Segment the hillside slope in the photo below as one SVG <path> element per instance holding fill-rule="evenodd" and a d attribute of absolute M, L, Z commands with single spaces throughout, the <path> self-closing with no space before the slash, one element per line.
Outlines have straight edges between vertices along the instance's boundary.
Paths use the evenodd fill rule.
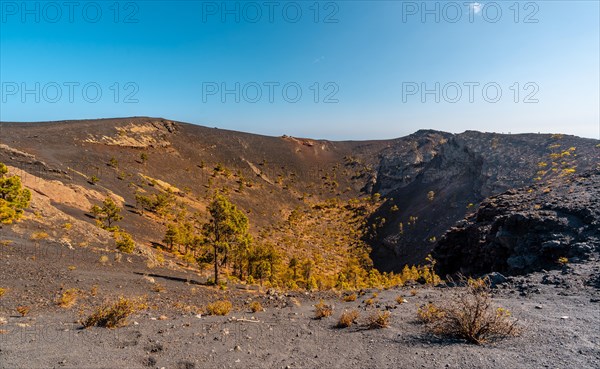
<path fill-rule="evenodd" d="M 147 245 L 160 243 L 164 235 L 166 221 L 139 210 L 135 194 L 149 195 L 171 191 L 190 212 L 203 211 L 214 192 L 223 192 L 249 216 L 252 233 L 256 235 L 266 228 L 286 221 L 295 209 L 311 209 L 315 204 L 335 198 L 345 201 L 357 198 L 372 198 L 378 209 L 367 218 L 368 226 L 372 231 L 368 239 L 375 265 L 382 270 L 399 270 L 406 264 L 421 263 L 441 235 L 488 196 L 538 182 L 546 182 L 591 169 L 600 161 L 598 141 L 570 136 L 530 134 L 508 135 L 474 132 L 455 134 L 433 131 L 419 131 L 411 135 L 393 140 L 336 142 L 289 137 L 271 137 L 198 126 L 159 118 L 136 117 L 98 120 L 33 123 L 0 123 L 0 160 L 15 169 L 17 174 L 30 173 L 36 193 L 46 195 L 56 209 L 79 220 L 93 222 L 87 215 L 90 204 L 96 204 L 107 194 L 116 198 L 127 211 L 121 225 L 141 243 Z M 290 246 L 279 241 L 286 238 L 275 235 L 272 239 L 283 251 Z M 326 221 L 331 229 L 342 228 L 333 221 Z"/>

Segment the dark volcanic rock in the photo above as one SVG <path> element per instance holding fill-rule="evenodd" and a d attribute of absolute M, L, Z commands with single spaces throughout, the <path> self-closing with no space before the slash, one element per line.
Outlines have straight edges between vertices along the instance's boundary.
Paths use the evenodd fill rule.
<path fill-rule="evenodd" d="M 481 274 L 495 271 L 507 274 L 521 274 L 543 269 L 559 268 L 558 258 L 565 257 L 571 262 L 586 260 L 594 252 L 600 250 L 600 171 L 596 170 L 580 176 L 565 178 L 548 183 L 509 191 L 497 196 L 490 197 L 482 203 L 477 212 L 471 215 L 460 225 L 449 230 L 439 241 L 434 250 L 434 256 L 438 261 L 439 273 L 443 275 L 461 272 L 465 274 Z"/>
<path fill-rule="evenodd" d="M 563 175 L 575 168 L 578 174 L 595 169 L 600 159 L 599 141 L 570 136 L 530 134 L 507 135 L 469 131 L 454 135 L 433 131 L 420 131 L 406 137 L 381 153 L 374 189 L 388 199 L 370 221 L 379 225 L 384 218 L 386 222 L 378 229 L 371 256 L 377 268 L 386 271 L 400 271 L 405 264 L 420 264 L 433 249 L 435 241 L 488 197 L 500 194 L 514 188 L 520 188 L 544 181 L 563 181 Z M 546 248 L 561 247 L 549 243 Z M 519 264 L 523 260 L 515 259 L 512 263 Z M 516 218 L 508 221 L 522 223 Z M 554 204 L 559 211 L 560 204 Z M 495 212 L 493 206 L 489 211 Z"/>

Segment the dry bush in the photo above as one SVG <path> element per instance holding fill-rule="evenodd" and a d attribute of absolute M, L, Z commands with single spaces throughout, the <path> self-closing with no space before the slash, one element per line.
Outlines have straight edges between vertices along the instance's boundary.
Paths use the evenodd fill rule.
<path fill-rule="evenodd" d="M 97 295 L 98 289 L 98 285 L 93 285 L 90 290 L 90 295 L 94 297 Z"/>
<path fill-rule="evenodd" d="M 438 321 L 441 319 L 443 319 L 445 314 L 444 311 L 432 303 L 428 303 L 418 308 L 417 313 L 418 319 L 423 323 L 430 323 Z"/>
<path fill-rule="evenodd" d="M 390 318 L 391 315 L 389 311 L 375 311 L 375 312 L 371 314 L 368 318 L 367 323 L 368 328 L 373 329 L 377 329 L 384 328 L 388 327 Z"/>
<path fill-rule="evenodd" d="M 356 292 L 351 294 L 346 295 L 343 297 L 343 301 L 348 302 L 352 302 L 356 300 L 357 298 Z"/>
<path fill-rule="evenodd" d="M 250 309 L 253 313 L 260 312 L 264 311 L 264 309 L 261 304 L 261 303 L 257 301 L 253 301 L 250 305 Z"/>
<path fill-rule="evenodd" d="M 155 283 L 152 287 L 152 291 L 156 292 L 157 293 L 165 292 L 166 290 L 166 289 L 163 285 L 159 283 Z"/>
<path fill-rule="evenodd" d="M 488 279 L 468 279 L 466 285 L 466 289 L 447 307 L 438 307 L 432 304 L 428 304 L 427 308 L 419 309 L 419 319 L 424 322 L 432 333 L 464 339 L 471 343 L 482 344 L 497 339 L 518 335 L 520 330 L 517 325 L 517 321 L 511 318 L 511 314 L 507 309 L 493 307 L 490 289 L 490 283 Z"/>
<path fill-rule="evenodd" d="M 39 232 L 34 232 L 30 237 L 31 240 L 43 240 L 49 238 L 49 237 L 48 233 L 41 231 Z"/>
<path fill-rule="evenodd" d="M 324 303 L 322 299 L 319 303 L 314 305 L 315 307 L 315 319 L 320 319 L 331 316 L 333 312 L 333 307 Z"/>
<path fill-rule="evenodd" d="M 120 296 L 116 302 L 104 304 L 95 311 L 82 322 L 83 326 L 86 328 L 94 326 L 109 328 L 114 328 L 126 325 L 128 317 L 135 312 L 146 309 L 147 307 L 146 303 L 141 299 L 128 299 Z"/>
<path fill-rule="evenodd" d="M 0 297 L 1 297 L 5 294 L 7 290 L 4 288 L 0 288 Z"/>
<path fill-rule="evenodd" d="M 28 306 L 18 306 L 16 309 L 19 314 L 23 317 L 27 315 L 30 311 L 30 307 Z"/>
<path fill-rule="evenodd" d="M 71 307 L 75 304 L 77 300 L 78 290 L 73 288 L 71 289 L 65 290 L 61 295 L 58 300 L 57 303 L 60 307 L 66 308 L 70 308 Z"/>
<path fill-rule="evenodd" d="M 411 297 L 412 296 L 416 296 L 418 292 L 417 290 L 413 288 L 413 289 L 410 290 Z"/>
<path fill-rule="evenodd" d="M 402 296 L 397 296 L 395 300 L 397 304 L 400 304 L 407 303 L 407 300 Z"/>
<path fill-rule="evenodd" d="M 341 314 L 338 322 L 337 325 L 338 328 L 345 328 L 349 327 L 353 324 L 355 324 L 359 316 L 359 312 L 356 310 L 352 310 L 350 311 L 345 311 Z"/>
<path fill-rule="evenodd" d="M 226 300 L 219 300 L 221 301 L 216 301 L 207 305 L 206 308 L 207 313 L 210 315 L 224 316 L 228 314 L 230 312 L 232 308 L 232 304 L 230 301 Z"/>
<path fill-rule="evenodd" d="M 364 302 L 366 306 L 370 306 L 373 305 L 374 301 L 373 298 L 368 298 L 370 299 L 365 300 L 365 302 Z"/>
<path fill-rule="evenodd" d="M 103 264 L 103 265 L 107 263 L 108 263 L 109 259 L 108 256 L 104 255 L 101 255 L 99 259 L 99 263 Z"/>

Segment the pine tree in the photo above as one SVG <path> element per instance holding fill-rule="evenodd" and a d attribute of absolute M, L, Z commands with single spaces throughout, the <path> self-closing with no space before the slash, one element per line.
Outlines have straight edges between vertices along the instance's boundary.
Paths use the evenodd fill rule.
<path fill-rule="evenodd" d="M 214 271 L 214 283 L 219 284 L 219 265 L 226 263 L 228 251 L 241 244 L 252 241 L 248 233 L 249 225 L 248 219 L 244 213 L 236 208 L 228 199 L 221 195 L 216 195 L 208 208 L 211 218 L 203 227 L 203 235 L 212 247 Z"/>
<path fill-rule="evenodd" d="M 20 219 L 24 209 L 28 207 L 31 199 L 31 192 L 27 189 L 22 188 L 21 178 L 18 176 L 7 176 L 8 170 L 7 166 L 0 162 L 0 223 L 5 224 L 10 224 L 14 221 Z"/>
<path fill-rule="evenodd" d="M 172 251 L 178 236 L 178 232 L 177 227 L 173 224 L 168 224 L 164 239 L 163 240 L 167 245 L 167 246 L 171 252 Z"/>
<path fill-rule="evenodd" d="M 123 218 L 120 214 L 121 210 L 114 201 L 111 197 L 106 197 L 103 202 L 102 207 L 95 205 L 91 208 L 90 212 L 95 215 L 98 223 L 102 228 L 109 230 L 113 230 L 113 223 L 120 221 Z"/>

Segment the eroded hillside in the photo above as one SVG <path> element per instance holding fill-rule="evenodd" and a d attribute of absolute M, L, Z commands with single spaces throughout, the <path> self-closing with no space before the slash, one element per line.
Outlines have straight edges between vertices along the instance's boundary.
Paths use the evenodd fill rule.
<path fill-rule="evenodd" d="M 321 257 L 349 248 L 358 234 L 339 224 L 349 215 L 343 212 L 343 204 L 360 199 L 376 205 L 362 215 L 364 225 L 369 229 L 367 241 L 372 250 L 372 259 L 380 270 L 401 270 L 405 264 L 419 264 L 432 249 L 437 239 L 456 222 L 475 209 L 484 198 L 517 187 L 556 180 L 593 168 L 600 159 L 598 141 L 569 136 L 532 134 L 514 135 L 468 132 L 458 135 L 433 131 L 420 131 L 405 137 L 387 141 L 336 142 L 289 137 L 270 137 L 203 127 L 161 119 L 144 117 L 85 121 L 34 123 L 0 123 L 0 159 L 26 180 L 25 184 L 48 202 L 57 213 L 81 222 L 93 223 L 88 208 L 109 195 L 125 208 L 121 227 L 132 234 L 139 244 L 150 247 L 161 244 L 168 224 L 179 215 L 174 212 L 147 211 L 139 199 L 169 198 L 187 213 L 206 217 L 206 206 L 215 192 L 223 193 L 249 216 L 252 234 L 262 240 L 276 245 L 288 260 L 293 254 L 306 253 L 305 258 L 320 250 Z M 333 199 L 339 208 L 329 214 L 316 212 L 314 207 Z M 303 214 L 294 230 L 280 226 L 289 220 L 294 211 Z M 284 241 L 306 233 L 304 247 Z M 317 233 L 324 235 L 323 242 L 316 240 Z"/>

